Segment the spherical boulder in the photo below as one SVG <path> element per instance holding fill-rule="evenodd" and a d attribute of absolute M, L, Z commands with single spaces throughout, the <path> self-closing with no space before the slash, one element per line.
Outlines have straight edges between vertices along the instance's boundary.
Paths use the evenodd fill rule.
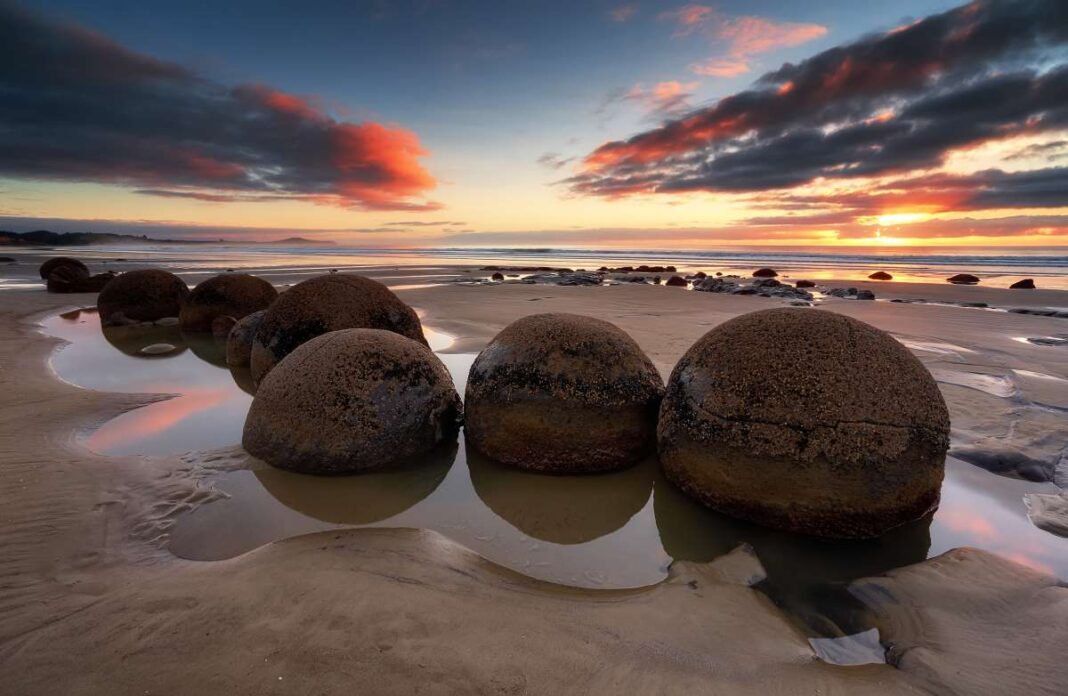
<path fill-rule="evenodd" d="M 876 271 L 868 276 L 869 279 L 878 280 L 882 280 L 887 281 L 893 279 L 893 276 L 891 274 L 884 271 Z"/>
<path fill-rule="evenodd" d="M 265 309 L 279 296 L 276 290 L 268 281 L 248 274 L 230 273 L 215 276 L 200 283 L 192 290 L 182 307 L 179 317 L 181 329 L 186 332 L 211 332 L 213 321 L 219 316 L 228 316 L 238 320 L 253 312 Z"/>
<path fill-rule="evenodd" d="M 280 361 L 300 345 L 317 336 L 332 331 L 351 328 L 371 328 L 392 331 L 426 345 L 418 315 L 383 284 L 362 276 L 338 273 L 320 276 L 299 283 L 280 295 L 268 310 L 254 339 L 250 360 L 253 379 L 258 382 Z"/>
<path fill-rule="evenodd" d="M 428 347 L 395 333 L 376 329 L 348 329 L 320 335 L 298 347 L 276 366 L 260 384 L 244 425 L 243 446 L 253 455 L 277 467 L 307 473 L 332 474 L 390 468 L 408 462 L 456 434 L 462 421 L 463 407 L 447 369 Z"/>
<path fill-rule="evenodd" d="M 668 478 L 694 497 L 719 511 L 769 526 L 820 536 L 847 538 L 874 537 L 924 515 L 937 506 L 949 440 L 949 412 L 934 380 L 920 361 L 890 335 L 855 319 L 827 311 L 783 308 L 756 312 L 729 320 L 706 334 L 684 355 L 672 373 L 661 408 L 658 435 L 659 458 Z M 792 350 L 791 346 L 805 346 L 802 353 Z"/>
<path fill-rule="evenodd" d="M 42 263 L 39 269 L 39 274 L 42 279 L 47 280 L 53 271 L 63 266 L 70 266 L 84 271 L 85 275 L 89 276 L 89 268 L 80 260 L 68 257 L 53 257 Z"/>
<path fill-rule="evenodd" d="M 778 273 L 773 269 L 764 267 L 766 268 L 760 268 L 753 272 L 752 276 L 759 278 L 770 278 L 777 277 Z"/>
<path fill-rule="evenodd" d="M 527 469 L 556 472 L 591 472 L 615 469 L 633 463 L 651 451 L 654 445 L 656 412 L 663 393 L 663 382 L 655 367 L 633 339 L 613 324 L 594 318 L 569 314 L 536 314 L 519 319 L 502 330 L 478 356 L 469 373 L 465 397 L 467 441 L 492 460 Z"/>
<path fill-rule="evenodd" d="M 100 292 L 117 274 L 111 271 L 90 276 L 87 272 L 76 266 L 64 265 L 56 268 L 49 276 L 46 286 L 48 292 L 57 293 L 89 293 Z"/>
<path fill-rule="evenodd" d="M 231 367 L 248 366 L 254 337 L 263 320 L 266 310 L 261 310 L 247 315 L 236 323 L 231 330 L 227 338 L 226 355 L 227 364 Z"/>
<path fill-rule="evenodd" d="M 112 326 L 178 316 L 183 302 L 189 294 L 188 286 L 177 276 L 161 269 L 147 269 L 126 272 L 109 281 L 98 297 L 97 303 L 102 325 Z"/>

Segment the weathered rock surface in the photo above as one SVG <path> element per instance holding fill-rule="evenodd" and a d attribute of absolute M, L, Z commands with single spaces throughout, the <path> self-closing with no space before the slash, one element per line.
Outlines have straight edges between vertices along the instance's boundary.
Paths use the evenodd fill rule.
<path fill-rule="evenodd" d="M 182 330 L 188 332 L 212 332 L 213 322 L 217 317 L 228 316 L 236 320 L 256 311 L 266 309 L 278 296 L 276 289 L 266 280 L 251 275 L 238 273 L 228 273 L 215 276 L 198 284 L 183 304 L 179 317 Z"/>
<path fill-rule="evenodd" d="M 663 382 L 651 361 L 625 332 L 605 321 L 569 314 L 541 314 L 524 317 L 503 329 L 480 354 L 470 370 L 465 400 L 467 441 L 482 453 L 499 462 L 533 470 L 564 472 L 609 471 L 632 463 L 651 451 L 654 445 L 656 412 L 663 390 Z"/>
<path fill-rule="evenodd" d="M 248 452 L 279 468 L 308 473 L 346 473 L 388 468 L 405 464 L 456 434 L 462 422 L 463 407 L 447 369 L 427 346 L 391 331 L 361 328 L 336 331 L 315 337 L 295 349 L 261 381 L 246 420 L 242 443 Z"/>
<path fill-rule="evenodd" d="M 836 537 L 873 537 L 925 514 L 937 505 L 948 444 L 949 416 L 936 383 L 921 362 L 888 334 L 854 319 L 829 312 L 785 308 L 757 312 L 735 318 L 710 331 L 689 350 L 673 371 L 661 410 L 658 437 L 661 462 L 669 478 L 693 496 L 720 511 L 763 524 L 816 535 Z M 788 346 L 805 346 L 805 369 L 800 369 Z"/>
<path fill-rule="evenodd" d="M 184 281 L 172 273 L 158 269 L 128 271 L 109 281 L 98 297 L 97 304 L 102 324 L 107 326 L 157 320 L 166 317 L 174 317 L 179 315 L 182 303 L 189 294 L 189 290 Z"/>
<path fill-rule="evenodd" d="M 249 365 L 253 342 L 255 336 L 263 320 L 266 310 L 261 310 L 247 315 L 235 324 L 227 337 L 226 358 L 229 367 L 243 367 Z"/>
<path fill-rule="evenodd" d="M 254 340 L 250 360 L 250 367 L 253 379 L 258 382 L 282 359 L 306 341 L 328 332 L 350 328 L 370 328 L 392 331 L 427 345 L 417 313 L 384 285 L 368 278 L 356 275 L 338 273 L 315 277 L 299 283 L 280 295 L 267 311 Z"/>

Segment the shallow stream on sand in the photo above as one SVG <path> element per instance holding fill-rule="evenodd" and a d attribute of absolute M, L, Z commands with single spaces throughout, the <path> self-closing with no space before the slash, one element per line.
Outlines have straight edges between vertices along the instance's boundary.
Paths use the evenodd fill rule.
<path fill-rule="evenodd" d="M 249 457 L 246 467 L 212 476 L 203 482 L 223 496 L 180 516 L 170 531 L 170 551 L 183 558 L 208 561 L 230 558 L 270 542 L 315 531 L 356 526 L 433 528 L 499 564 L 534 578 L 577 587 L 628 588 L 648 585 L 663 579 L 672 560 L 710 561 L 743 543 L 751 544 L 769 575 L 760 588 L 796 617 L 810 635 L 834 636 L 859 633 L 869 627 L 861 605 L 844 590 L 845 582 L 919 561 L 958 546 L 976 546 L 1068 579 L 1068 541 L 1036 528 L 1028 519 L 1022 496 L 1031 492 L 1059 492 L 1053 485 L 1006 478 L 949 458 L 940 509 L 932 516 L 871 542 L 832 542 L 773 531 L 719 515 L 691 501 L 663 478 L 653 460 L 616 473 L 588 476 L 546 476 L 495 465 L 466 446 L 462 436 L 431 455 L 421 467 L 401 471 L 341 477 L 317 477 L 281 471 Z M 45 332 L 72 343 L 55 353 L 51 365 L 61 379 L 78 386 L 102 391 L 177 394 L 108 421 L 81 439 L 85 447 L 104 455 L 170 455 L 238 446 L 250 397 L 248 374 L 226 369 L 223 341 L 183 336 L 175 326 L 101 331 L 96 311 L 83 309 L 44 320 Z M 475 355 L 439 353 L 461 393 Z M 429 343 L 438 351 L 449 346 L 450 337 L 427 330 Z M 167 353 L 146 356 L 141 349 L 161 343 L 175 347 Z"/>

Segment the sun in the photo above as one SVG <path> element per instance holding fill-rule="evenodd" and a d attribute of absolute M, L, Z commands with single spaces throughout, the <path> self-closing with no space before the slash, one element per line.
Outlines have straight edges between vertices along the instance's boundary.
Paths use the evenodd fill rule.
<path fill-rule="evenodd" d="M 931 214 L 919 212 L 901 212 L 897 213 L 889 213 L 877 216 L 875 220 L 878 225 L 882 227 L 889 227 L 910 224 L 925 221 L 931 218 Z"/>

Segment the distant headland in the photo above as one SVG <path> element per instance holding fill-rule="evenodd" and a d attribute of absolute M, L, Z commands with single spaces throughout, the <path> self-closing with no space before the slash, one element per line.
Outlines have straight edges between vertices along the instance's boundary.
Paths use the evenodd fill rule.
<path fill-rule="evenodd" d="M 133 235 L 110 233 L 86 232 L 71 232 L 59 233 L 46 230 L 39 230 L 22 233 L 0 230 L 0 246 L 82 246 L 116 244 L 184 244 L 274 245 L 285 246 L 334 246 L 336 242 L 325 240 L 314 240 L 301 237 L 291 237 L 278 240 L 253 241 L 247 240 L 230 240 L 222 238 L 209 240 L 199 239 L 162 239 L 150 238 L 144 235 Z"/>

